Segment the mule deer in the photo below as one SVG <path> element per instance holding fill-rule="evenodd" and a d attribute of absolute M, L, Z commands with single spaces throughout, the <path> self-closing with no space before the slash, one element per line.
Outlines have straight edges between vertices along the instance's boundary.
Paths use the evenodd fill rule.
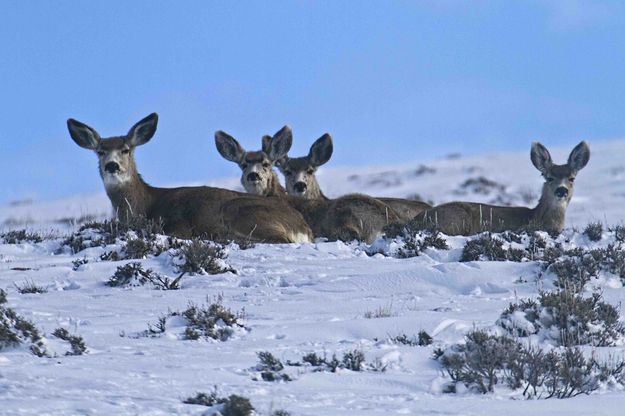
<path fill-rule="evenodd" d="M 135 124 L 126 135 L 102 139 L 94 129 L 76 120 L 69 119 L 67 123 L 71 138 L 81 147 L 95 151 L 99 161 L 99 171 L 109 198 L 120 220 L 124 222 L 140 216 L 162 221 L 166 233 L 183 238 L 200 237 L 226 240 L 283 243 L 312 241 L 312 234 L 301 214 L 282 201 L 258 197 L 219 188 L 202 187 L 157 188 L 146 184 L 138 173 L 134 157 L 135 148 L 148 142 L 156 132 L 158 116 L 154 113 Z"/>
<path fill-rule="evenodd" d="M 248 192 L 270 197 L 277 197 L 286 201 L 303 215 L 313 231 L 314 237 L 324 237 L 334 240 L 350 241 L 356 239 L 371 242 L 380 234 L 386 225 L 399 220 L 397 214 L 390 208 L 381 202 L 367 196 L 354 194 L 331 200 L 326 198 L 308 199 L 289 196 L 272 168 L 277 160 L 284 158 L 290 149 L 292 142 L 292 133 L 289 126 L 285 126 L 273 136 L 264 136 L 262 142 L 262 151 L 246 152 L 235 138 L 222 131 L 215 132 L 215 141 L 218 151 L 225 159 L 237 163 L 242 171 L 241 183 Z"/>
<path fill-rule="evenodd" d="M 286 155 L 278 161 L 277 166 L 285 177 L 286 189 L 290 195 L 313 200 L 317 199 L 328 200 L 321 190 L 315 174 L 318 168 L 329 161 L 333 152 L 333 145 L 331 136 L 326 133 L 314 142 L 309 151 L 307 156 L 295 158 L 290 158 Z M 379 197 L 373 197 L 395 210 L 401 221 L 407 222 L 413 218 L 418 214 L 432 207 L 424 202 L 397 198 Z"/>
<path fill-rule="evenodd" d="M 470 235 L 485 231 L 498 232 L 506 231 L 541 230 L 554 234 L 558 234 L 563 230 L 565 222 L 565 213 L 572 196 L 574 180 L 578 172 L 588 164 L 590 156 L 589 148 L 586 142 L 582 141 L 570 153 L 567 164 L 563 165 L 557 165 L 553 163 L 549 152 L 541 143 L 533 142 L 531 152 L 531 161 L 545 179 L 540 200 L 536 208 L 495 206 L 477 203 L 461 202 L 452 202 L 437 206 L 417 216 L 411 223 L 417 228 L 424 228 L 433 227 L 449 235 Z"/>

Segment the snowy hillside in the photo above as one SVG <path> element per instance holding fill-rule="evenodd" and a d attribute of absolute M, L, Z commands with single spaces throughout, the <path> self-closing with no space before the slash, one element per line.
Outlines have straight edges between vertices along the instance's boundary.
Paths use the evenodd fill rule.
<path fill-rule="evenodd" d="M 387 196 L 408 197 L 418 195 L 424 200 L 438 204 L 455 200 L 461 200 L 512 205 L 534 205 L 540 196 L 542 178 L 529 159 L 529 143 L 527 152 L 466 157 L 454 155 L 442 160 L 421 161 L 415 153 L 416 162 L 394 166 L 378 166 L 350 168 L 334 168 L 331 160 L 327 166 L 322 167 L 317 175 L 322 188 L 328 196 L 333 197 L 352 192 L 359 192 L 375 196 Z M 567 212 L 567 226 L 580 226 L 598 220 L 614 223 L 623 219 L 621 207 L 625 201 L 625 140 L 608 142 L 590 143 L 591 157 L 589 164 L 581 171 L 577 178 L 572 202 Z M 103 218 L 111 214 L 110 204 L 103 191 L 92 195 L 82 195 L 60 200 L 41 202 L 24 201 L 0 207 L 0 230 L 28 226 L 40 228 L 65 229 L 65 225 L 77 218 Z M 218 181 L 208 181 L 186 185 L 207 185 L 242 190 L 238 178 L 229 178 Z M 555 163 L 565 163 L 573 145 L 568 148 L 550 148 Z M 98 176 L 95 165 L 93 171 L 84 174 Z M 151 183 L 155 186 L 169 185 Z"/>
<path fill-rule="evenodd" d="M 516 248 L 518 261 L 460 261 L 469 238 L 447 237 L 448 249 L 425 248 L 417 257 L 397 258 L 397 248 L 405 247 L 405 240 L 378 240 L 371 248 L 359 243 L 319 242 L 311 244 L 261 245 L 246 249 L 227 245 L 223 262 L 234 270 L 218 274 L 185 274 L 178 290 L 156 290 L 151 284 L 113 287 L 106 284 L 120 267 L 135 261 L 170 281 L 180 275 L 179 249 L 168 246 L 142 259 L 130 260 L 127 237 L 87 246 L 100 235 L 90 229 L 65 240 L 86 219 L 104 220 L 111 211 L 104 193 L 47 202 L 27 202 L 0 207 L 0 233 L 27 227 L 49 238 L 37 242 L 27 237 L 0 241 L 0 288 L 8 293 L 4 306 L 35 324 L 47 354 L 40 358 L 29 351 L 30 339 L 3 350 L 0 331 L 0 415 L 211 415 L 222 408 L 182 403 L 199 392 L 211 393 L 215 387 L 220 398 L 234 394 L 249 398 L 257 414 L 334 415 L 418 414 L 423 415 L 620 415 L 625 401 L 625 376 L 601 380 L 590 393 L 563 400 L 524 399 L 522 391 L 499 383 L 492 393 L 480 394 L 457 384 L 456 393 L 446 393 L 452 381 L 433 353 L 463 341 L 466 333 L 478 328 L 502 335 L 506 327 L 498 321 L 510 303 L 539 296 L 539 290 L 557 291 L 558 271 L 548 266 L 568 259 L 580 268 L 591 253 L 603 253 L 582 292 L 586 297 L 599 290 L 605 302 L 613 306 L 625 301 L 625 290 L 617 266 L 623 265 L 621 234 L 606 227 L 620 224 L 625 217 L 625 141 L 590 144 L 592 153 L 589 165 L 579 173 L 567 218 L 567 229 L 556 241 L 541 233 L 545 242 L 538 262 L 528 258 L 530 236 L 503 242 L 505 258 Z M 436 203 L 465 200 L 521 205 L 536 204 L 542 179 L 529 160 L 529 151 L 517 154 L 460 157 L 388 167 L 321 169 L 319 179 L 328 196 L 357 191 L 376 196 L 419 196 Z M 199 308 L 218 302 L 236 314 L 240 325 L 227 326 L 223 318 L 215 324 L 221 336 L 189 339 L 189 306 Z M 625 358 L 625 337 L 617 336 L 606 346 L 582 345 L 583 353 L 616 361 Z M 58 327 L 84 339 L 85 354 L 65 355 L 71 346 L 53 333 Z M 555 336 L 544 330 L 522 340 L 548 350 L 559 351 Z M 334 354 L 342 364 L 330 372 L 328 366 L 303 363 L 303 357 L 312 353 L 329 361 Z M 259 365 L 258 353 L 267 351 L 280 360 L 284 368 L 267 369 Z M 605 223 L 597 241 L 581 232 L 591 220 Z M 363 352 L 365 361 L 359 371 L 340 360 Z M 418 333 L 425 330 L 433 339 L 431 345 L 415 345 Z M 570 149 L 553 149 L 554 162 L 563 164 Z M 232 178 L 215 185 L 237 188 L 238 179 Z M 521 324 L 529 323 L 518 311 L 511 315 Z M 557 258 L 548 260 L 547 250 L 561 250 Z M 23 293 L 27 287 L 45 289 L 45 293 Z M 593 322 L 590 330 L 598 333 L 606 327 Z M 574 255 L 576 247 L 588 251 Z"/>

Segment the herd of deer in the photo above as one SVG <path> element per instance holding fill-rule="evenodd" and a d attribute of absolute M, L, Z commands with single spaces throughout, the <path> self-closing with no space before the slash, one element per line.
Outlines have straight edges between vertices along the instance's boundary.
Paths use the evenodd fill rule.
<path fill-rule="evenodd" d="M 575 176 L 589 161 L 590 153 L 587 143 L 581 142 L 573 149 L 565 165 L 554 165 L 547 149 L 540 143 L 532 143 L 531 161 L 545 179 L 540 200 L 536 208 L 495 206 L 468 202 L 452 202 L 433 207 L 423 202 L 394 198 L 376 198 L 361 194 L 352 194 L 333 199 L 327 198 L 321 190 L 315 176 L 316 169 L 330 160 L 333 150 L 331 135 L 325 134 L 312 144 L 308 156 L 293 158 L 287 156 L 292 144 L 292 130 L 286 125 L 273 136 L 263 136 L 261 151 L 245 151 L 235 138 L 222 131 L 215 132 L 215 141 L 218 151 L 225 159 L 237 163 L 242 171 L 241 182 L 247 193 L 212 187 L 155 188 L 147 184 L 138 173 L 133 154 L 135 148 L 148 142 L 156 132 L 158 117 L 154 112 L 135 124 L 125 136 L 102 138 L 93 128 L 73 119 L 67 120 L 71 137 L 81 147 L 95 151 L 99 160 L 99 169 L 107 194 L 120 221 L 126 221 L 139 216 L 161 221 L 167 234 L 183 238 L 198 237 L 241 242 L 259 242 L 276 243 L 309 242 L 318 237 L 347 241 L 356 239 L 370 242 L 383 233 L 385 227 L 393 223 L 408 223 L 425 228 L 434 227 L 447 235 L 470 235 L 484 231 L 501 232 L 507 230 L 539 229 L 554 233 L 560 233 L 564 226 L 565 212 L 571 198 Z M 286 190 L 279 182 L 274 165 L 285 175 Z"/>

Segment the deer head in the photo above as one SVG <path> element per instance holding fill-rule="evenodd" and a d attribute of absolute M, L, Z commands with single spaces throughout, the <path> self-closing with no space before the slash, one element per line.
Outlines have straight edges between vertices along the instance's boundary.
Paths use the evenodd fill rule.
<path fill-rule="evenodd" d="M 326 133 L 314 142 L 309 151 L 308 155 L 304 157 L 294 158 L 284 157 L 276 164 L 285 177 L 287 192 L 291 195 L 302 197 L 308 199 L 322 198 L 323 194 L 321 191 L 315 175 L 318 167 L 328 162 L 332 155 L 333 151 L 333 145 L 331 136 Z M 281 139 L 274 137 L 273 141 Z"/>
<path fill-rule="evenodd" d="M 100 174 L 107 189 L 120 187 L 129 183 L 138 175 L 134 157 L 134 148 L 148 142 L 156 132 L 158 117 L 157 113 L 152 113 L 134 125 L 129 131 L 127 135 L 107 138 L 102 139 L 96 130 L 83 123 L 70 118 L 67 123 L 71 138 L 81 147 L 95 151 L 98 157 Z"/>
<path fill-rule="evenodd" d="M 292 144 L 292 134 L 291 130 L 288 126 L 284 126 L 273 137 L 269 136 L 262 136 L 262 151 L 246 151 L 235 138 L 222 131 L 215 132 L 215 143 L 218 151 L 225 159 L 235 163 L 239 166 L 242 172 L 241 182 L 246 192 L 257 195 L 268 195 L 277 180 L 273 167 L 278 160 L 286 156 Z"/>
<path fill-rule="evenodd" d="M 572 196 L 575 178 L 578 172 L 585 167 L 589 160 L 590 156 L 590 151 L 586 142 L 582 141 L 573 149 L 569 156 L 567 163 L 563 165 L 558 165 L 554 164 L 547 148 L 538 142 L 532 143 L 531 156 L 531 160 L 534 165 L 541 173 L 545 180 L 543 187 L 541 201 L 549 205 L 558 205 L 566 207 L 570 201 Z"/>

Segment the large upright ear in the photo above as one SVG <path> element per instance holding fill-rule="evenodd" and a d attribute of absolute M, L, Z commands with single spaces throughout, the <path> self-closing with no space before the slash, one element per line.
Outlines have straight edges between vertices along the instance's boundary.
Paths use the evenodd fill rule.
<path fill-rule="evenodd" d="M 553 164 L 551 157 L 549 152 L 545 146 L 538 142 L 533 142 L 531 152 L 531 160 L 534 165 L 541 173 L 545 174 L 547 171 Z"/>
<path fill-rule="evenodd" d="M 286 125 L 282 128 L 271 138 L 268 155 L 273 161 L 277 161 L 285 157 L 288 153 L 291 148 L 292 144 L 292 129 Z"/>
<path fill-rule="evenodd" d="M 75 141 L 75 143 L 84 148 L 92 150 L 96 149 L 100 141 L 100 137 L 98 133 L 94 129 L 90 127 L 85 124 L 71 118 L 66 121 L 71 138 Z"/>
<path fill-rule="evenodd" d="M 262 138 L 262 150 L 265 154 L 269 155 L 271 146 L 272 136 L 268 135 L 264 135 Z"/>
<path fill-rule="evenodd" d="M 129 145 L 134 147 L 142 145 L 148 142 L 152 138 L 156 131 L 158 121 L 158 117 L 157 113 L 152 113 L 135 124 L 129 131 L 126 139 Z"/>
<path fill-rule="evenodd" d="M 574 148 L 569 156 L 568 160 L 568 164 L 570 168 L 576 172 L 580 170 L 585 167 L 589 160 L 590 156 L 590 152 L 588 144 L 584 141 L 582 141 Z"/>
<path fill-rule="evenodd" d="M 315 141 L 311 147 L 309 153 L 308 157 L 309 161 L 313 166 L 317 167 L 322 165 L 328 162 L 332 155 L 333 151 L 333 145 L 331 135 L 326 133 Z"/>
<path fill-rule="evenodd" d="M 238 142 L 238 141 L 228 134 L 220 130 L 215 133 L 215 143 L 218 151 L 225 159 L 236 163 L 240 163 L 244 157 L 245 151 Z"/>

